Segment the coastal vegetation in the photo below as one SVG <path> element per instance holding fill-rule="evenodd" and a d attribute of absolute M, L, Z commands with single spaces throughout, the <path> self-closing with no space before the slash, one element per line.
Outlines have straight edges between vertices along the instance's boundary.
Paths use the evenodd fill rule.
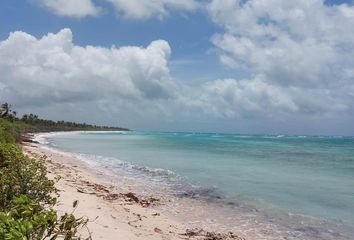
<path fill-rule="evenodd" d="M 113 130 L 120 131 L 127 130 L 129 129 L 118 127 L 102 126 L 94 125 L 83 123 L 79 123 L 68 121 L 55 121 L 51 120 L 43 119 L 34 114 L 30 113 L 31 114 L 24 114 L 20 119 L 17 115 L 17 112 L 12 110 L 11 104 L 7 103 L 3 103 L 0 107 L 0 119 L 5 119 L 16 125 L 16 129 L 25 130 L 28 132 L 35 132 L 58 131 L 72 131 L 76 130 L 87 131 L 93 130 L 100 131 L 115 131 Z"/>
<path fill-rule="evenodd" d="M 23 153 L 20 144 L 23 134 L 31 132 L 46 131 L 92 130 L 127 130 L 122 128 L 117 128 L 94 126 L 89 124 L 60 121 L 54 121 L 42 119 L 33 114 L 25 114 L 22 118 L 18 118 L 16 112 L 12 110 L 10 104 L 4 102 L 0 109 L 0 239 L 5 240 L 15 240 L 19 239 L 23 240 L 62 239 L 66 240 L 75 239 L 81 239 L 78 233 L 78 229 L 86 226 L 87 220 L 75 217 L 73 212 L 67 213 L 63 215 L 59 215 L 55 209 L 57 202 L 58 192 L 54 185 L 56 181 L 47 177 L 47 170 L 44 162 L 46 157 L 34 158 Z M 73 210 L 77 207 L 77 202 L 73 200 Z"/>

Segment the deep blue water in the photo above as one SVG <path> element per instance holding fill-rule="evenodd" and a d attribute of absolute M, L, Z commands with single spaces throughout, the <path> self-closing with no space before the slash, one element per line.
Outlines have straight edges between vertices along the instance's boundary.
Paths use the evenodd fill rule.
<path fill-rule="evenodd" d="M 342 223 L 349 226 L 354 224 L 354 137 L 270 136 L 258 135 L 179 133 L 134 132 L 118 133 L 109 133 L 87 132 L 89 133 L 61 134 L 51 136 L 50 141 L 55 147 L 69 152 L 106 157 L 101 159 L 102 165 L 106 165 L 112 169 L 122 167 L 122 162 L 127 163 L 141 176 L 146 175 L 151 178 L 175 183 L 176 192 L 183 193 L 183 186 L 186 193 L 193 190 L 203 197 L 203 191 L 197 192 L 197 189 L 204 189 L 205 196 L 212 197 L 230 202 L 248 202 L 262 207 L 288 213 L 305 215 L 311 217 Z"/>

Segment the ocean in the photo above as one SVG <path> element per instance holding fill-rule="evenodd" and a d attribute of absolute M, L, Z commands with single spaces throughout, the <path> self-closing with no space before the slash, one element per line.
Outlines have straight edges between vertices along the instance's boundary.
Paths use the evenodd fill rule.
<path fill-rule="evenodd" d="M 48 147 L 76 155 L 94 167 L 100 167 L 113 174 L 124 174 L 161 188 L 179 197 L 188 197 L 202 201 L 227 206 L 235 210 L 235 214 L 241 214 L 237 209 L 242 207 L 242 213 L 251 211 L 253 216 L 258 215 L 265 221 L 269 220 L 295 239 L 354 239 L 354 137 L 298 136 L 249 135 L 204 133 L 139 132 L 78 132 L 43 134 L 40 141 Z M 230 222 L 230 227 L 238 222 Z"/>

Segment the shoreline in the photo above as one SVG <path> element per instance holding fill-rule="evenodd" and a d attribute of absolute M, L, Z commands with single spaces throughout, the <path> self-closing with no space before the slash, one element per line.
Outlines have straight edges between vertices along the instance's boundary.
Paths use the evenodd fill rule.
<path fill-rule="evenodd" d="M 73 201 L 78 200 L 78 206 L 74 213 L 79 217 L 89 218 L 88 227 L 93 239 L 133 239 L 161 239 L 165 240 L 170 239 L 194 239 L 198 240 L 206 239 L 229 240 L 234 239 L 238 240 L 253 239 L 244 236 L 240 236 L 230 232 L 222 233 L 211 231 L 207 231 L 200 227 L 196 228 L 192 228 L 180 219 L 174 217 L 166 212 L 164 208 L 169 208 L 172 200 L 167 196 L 155 195 L 154 194 L 149 196 L 136 193 L 134 183 L 123 177 L 116 181 L 122 180 L 126 183 L 120 183 L 118 188 L 114 181 L 108 182 L 104 172 L 94 170 L 86 163 L 72 156 L 61 153 L 48 148 L 41 148 L 39 144 L 34 141 L 27 141 L 21 145 L 25 153 L 33 157 L 46 156 L 45 164 L 48 168 L 49 178 L 54 179 L 59 177 L 60 179 L 56 184 L 60 194 L 59 203 L 56 207 L 59 213 L 72 211 L 72 205 Z M 80 232 L 84 238 L 89 236 L 87 230 L 83 229 Z M 171 203 L 178 206 L 181 203 Z"/>
<path fill-rule="evenodd" d="M 94 221 L 89 223 L 89 227 L 93 234 L 93 239 L 192 239 L 221 240 L 225 239 L 270 240 L 311 240 L 325 240 L 341 238 L 346 239 L 342 234 L 332 233 L 331 226 L 323 222 L 313 223 L 311 218 L 302 223 L 303 217 L 292 214 L 287 215 L 269 214 L 262 209 L 254 208 L 250 205 L 245 205 L 237 203 L 230 205 L 213 202 L 187 195 L 179 196 L 168 191 L 163 187 L 148 180 L 127 175 L 124 168 L 119 171 L 113 171 L 108 167 L 97 163 L 101 161 L 100 156 L 93 161 L 87 156 L 75 153 L 66 152 L 51 146 L 46 140 L 46 134 L 57 134 L 53 133 L 39 133 L 32 136 L 33 141 L 23 143 L 25 151 L 31 154 L 48 156 L 46 164 L 50 172 L 50 178 L 60 176 L 61 179 L 57 185 L 58 190 L 63 190 L 59 199 L 63 204 L 57 207 L 59 211 L 70 211 L 73 200 L 79 200 L 79 208 L 77 216 L 85 216 Z M 107 213 L 114 212 L 113 217 Z M 101 234 L 96 236 L 97 232 Z"/>

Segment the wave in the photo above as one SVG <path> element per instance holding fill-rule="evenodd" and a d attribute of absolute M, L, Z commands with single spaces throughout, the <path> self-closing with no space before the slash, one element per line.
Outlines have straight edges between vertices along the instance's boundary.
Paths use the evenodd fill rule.
<path fill-rule="evenodd" d="M 130 164 L 132 169 L 134 169 L 142 172 L 151 176 L 162 176 L 170 178 L 171 177 L 178 177 L 178 174 L 170 170 L 158 168 L 151 168 L 146 166 L 142 166 L 131 164 Z"/>
<path fill-rule="evenodd" d="M 55 131 L 57 132 L 52 132 L 36 133 L 34 136 L 34 140 L 35 140 L 42 144 L 48 144 L 48 139 L 59 136 L 65 135 L 69 135 L 88 134 L 126 134 L 130 132 L 128 131 L 65 131 L 59 132 Z"/>
<path fill-rule="evenodd" d="M 66 135 L 74 135 L 78 134 L 85 133 L 85 131 L 68 131 L 66 132 L 52 132 L 36 133 L 34 136 L 34 140 L 38 142 L 42 145 L 47 145 L 51 143 L 49 140 L 49 139 L 57 136 Z"/>
<path fill-rule="evenodd" d="M 225 196 L 219 193 L 219 189 L 216 187 L 204 187 L 193 185 L 187 186 L 189 187 L 183 186 L 184 187 L 180 191 L 176 191 L 176 196 L 197 199 L 201 199 L 213 202 L 223 200 L 225 199 Z M 236 202 L 230 202 L 230 201 L 226 204 L 232 205 L 236 205 Z"/>
<path fill-rule="evenodd" d="M 204 187 L 190 183 L 190 181 L 171 170 L 168 169 L 156 168 L 134 164 L 129 162 L 123 161 L 117 158 L 91 154 L 76 153 L 68 152 L 58 149 L 50 140 L 50 138 L 64 133 L 44 133 L 36 135 L 36 140 L 40 143 L 40 147 L 71 157 L 73 157 L 87 164 L 94 169 L 100 169 L 111 175 L 125 175 L 129 177 L 132 177 L 137 180 L 142 180 L 147 182 L 150 184 L 157 184 L 161 187 L 168 188 L 167 190 L 171 193 L 179 197 L 184 197 L 196 199 L 203 199 L 209 201 L 217 201 L 225 198 L 220 192 L 218 188 L 214 186 L 210 187 Z M 76 134 L 80 132 L 71 132 L 68 134 Z"/>
<path fill-rule="evenodd" d="M 143 174 L 147 176 L 154 177 L 163 177 L 172 180 L 182 179 L 183 178 L 171 170 L 159 168 L 154 168 L 146 166 L 136 165 L 129 162 L 123 161 L 117 158 L 98 155 L 91 154 L 77 153 L 68 152 L 58 149 L 50 140 L 50 138 L 60 135 L 67 134 L 74 134 L 83 133 L 78 131 L 76 132 L 69 132 L 61 133 L 63 132 L 41 133 L 35 135 L 35 140 L 39 143 L 41 148 L 45 148 L 60 154 L 64 154 L 68 156 L 74 157 L 92 166 L 106 168 L 113 170 L 121 169 L 130 173 L 139 174 L 139 175 Z"/>
<path fill-rule="evenodd" d="M 215 201 L 225 198 L 218 192 L 218 188 L 214 187 L 202 187 L 198 185 L 191 184 L 188 180 L 171 170 L 138 165 L 123 161 L 116 158 L 97 155 L 93 155 L 76 153 L 65 153 L 71 155 L 97 169 L 101 168 L 103 170 L 108 171 L 108 174 L 116 174 L 121 175 L 123 174 L 127 176 L 132 177 L 136 180 L 142 180 L 151 184 L 156 184 L 171 193 L 179 197 L 186 197 L 196 199 L 202 199 L 210 201 Z"/>
<path fill-rule="evenodd" d="M 138 165 L 123 161 L 116 158 L 100 156 L 101 155 L 73 154 L 73 155 L 86 162 L 97 167 L 104 167 L 105 169 L 109 169 L 110 173 L 117 173 L 118 170 L 120 174 L 126 174 L 136 179 L 137 178 L 147 181 L 150 184 L 157 184 L 163 187 L 168 187 L 169 192 L 177 196 L 182 197 L 186 197 L 196 199 L 202 199 L 210 201 L 222 200 L 224 196 L 218 192 L 220 190 L 216 187 L 203 187 L 198 185 L 192 184 L 187 179 L 183 177 L 171 170 Z"/>
<path fill-rule="evenodd" d="M 80 133 L 89 134 L 87 135 L 92 134 L 96 134 L 94 135 L 101 134 L 106 134 L 104 135 L 113 134 L 127 134 L 131 132 L 132 131 L 128 131 L 122 130 L 123 131 L 117 130 L 115 131 L 83 131 Z"/>

